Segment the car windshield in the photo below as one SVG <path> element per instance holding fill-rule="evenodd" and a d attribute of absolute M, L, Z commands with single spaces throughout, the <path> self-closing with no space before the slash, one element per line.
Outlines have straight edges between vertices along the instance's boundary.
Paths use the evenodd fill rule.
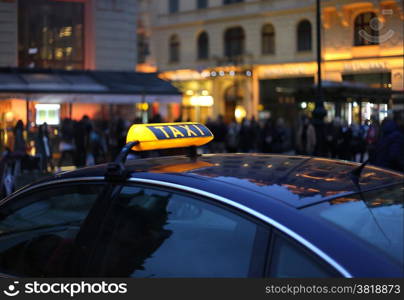
<path fill-rule="evenodd" d="M 403 195 L 404 191 L 404 185 L 401 185 L 375 190 L 352 196 L 334 199 L 328 202 L 309 207 L 303 210 L 311 215 L 315 214 L 377 248 L 402 265 L 404 260 L 403 236 L 404 232 L 404 199 Z"/>

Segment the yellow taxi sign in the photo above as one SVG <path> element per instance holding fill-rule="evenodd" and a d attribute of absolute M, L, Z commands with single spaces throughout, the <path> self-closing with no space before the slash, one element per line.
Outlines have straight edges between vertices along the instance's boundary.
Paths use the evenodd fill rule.
<path fill-rule="evenodd" d="M 140 143 L 131 149 L 137 151 L 143 151 L 174 148 L 179 148 L 204 145 L 213 139 L 213 135 L 207 127 L 201 124 L 192 122 L 187 122 L 183 123 L 167 123 L 145 124 L 138 124 L 132 125 L 128 132 L 126 143 L 137 141 Z"/>

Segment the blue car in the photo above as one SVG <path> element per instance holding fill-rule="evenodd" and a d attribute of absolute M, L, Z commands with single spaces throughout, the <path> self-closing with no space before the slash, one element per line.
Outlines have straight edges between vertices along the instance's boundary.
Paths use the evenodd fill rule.
<path fill-rule="evenodd" d="M 404 226 L 403 207 L 404 175 L 380 168 L 341 161 L 313 157 L 257 154 L 223 154 L 197 155 L 195 147 L 207 142 L 213 137 L 207 128 L 199 124 L 185 123 L 181 124 L 138 125 L 128 133 L 128 146 L 124 148 L 116 162 L 59 174 L 21 189 L 0 202 L 0 274 L 4 277 L 140 277 L 144 278 L 173 277 L 284 277 L 291 278 L 314 277 L 403 277 L 403 230 Z M 129 151 L 164 149 L 183 146 L 192 146 L 183 155 L 141 158 L 125 160 Z"/>

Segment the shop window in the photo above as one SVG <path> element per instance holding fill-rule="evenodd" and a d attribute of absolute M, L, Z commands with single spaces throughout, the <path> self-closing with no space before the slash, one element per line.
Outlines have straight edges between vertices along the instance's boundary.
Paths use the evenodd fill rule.
<path fill-rule="evenodd" d="M 169 13 L 175 13 L 179 11 L 179 0 L 169 0 Z"/>
<path fill-rule="evenodd" d="M 19 67 L 66 69 L 84 69 L 84 4 L 76 2 L 49 1 L 41 0 L 36 1 L 28 0 L 20 0 L 18 4 L 18 31 Z"/>
<path fill-rule="evenodd" d="M 169 62 L 174 63 L 179 62 L 180 58 L 180 41 L 177 35 L 172 35 L 169 41 Z"/>
<path fill-rule="evenodd" d="M 228 29 L 227 29 L 225 33 L 225 56 L 229 58 L 231 58 L 245 54 L 244 53 L 245 35 L 242 27 L 236 27 Z"/>
<path fill-rule="evenodd" d="M 60 105 L 58 104 L 37 104 L 35 105 L 36 111 L 36 124 L 39 125 L 46 123 L 49 125 L 59 125 L 60 121 Z"/>
<path fill-rule="evenodd" d="M 203 9 L 208 7 L 208 0 L 197 0 L 197 8 L 199 9 Z"/>
<path fill-rule="evenodd" d="M 297 51 L 301 52 L 302 51 L 311 51 L 312 49 L 312 28 L 311 23 L 307 20 L 303 20 L 298 24 L 297 29 Z"/>
<path fill-rule="evenodd" d="M 203 32 L 199 34 L 197 42 L 197 46 L 198 52 L 197 56 L 199 60 L 201 60 L 208 59 L 209 55 L 209 38 L 207 33 L 205 32 Z"/>
<path fill-rule="evenodd" d="M 359 46 L 374 45 L 379 44 L 379 22 L 374 12 L 367 12 L 359 15 L 355 18 L 354 27 L 354 46 Z"/>
<path fill-rule="evenodd" d="M 274 54 L 275 52 L 275 32 L 274 28 L 272 24 L 267 24 L 262 27 L 262 54 Z"/>

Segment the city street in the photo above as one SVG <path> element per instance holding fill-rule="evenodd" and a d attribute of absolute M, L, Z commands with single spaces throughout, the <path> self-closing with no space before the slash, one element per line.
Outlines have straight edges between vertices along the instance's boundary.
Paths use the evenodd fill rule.
<path fill-rule="evenodd" d="M 177 278 L 212 278 L 311 279 L 313 284 L 311 292 L 297 282 L 287 287 L 268 280 L 262 287 L 262 296 L 273 294 L 301 295 L 306 294 L 400 294 L 402 285 L 387 280 L 404 277 L 404 0 L 74 0 L 0 0 L 0 278 L 9 281 L 2 292 L 9 297 L 32 294 L 63 294 L 70 299 L 76 294 L 127 294 L 126 283 L 107 281 L 86 286 L 84 281 L 68 287 L 42 285 L 36 281 L 22 287 L 23 279 L 76 279 Z M 330 287 L 318 278 L 350 278 L 384 279 L 380 283 L 349 286 L 348 280 Z"/>

